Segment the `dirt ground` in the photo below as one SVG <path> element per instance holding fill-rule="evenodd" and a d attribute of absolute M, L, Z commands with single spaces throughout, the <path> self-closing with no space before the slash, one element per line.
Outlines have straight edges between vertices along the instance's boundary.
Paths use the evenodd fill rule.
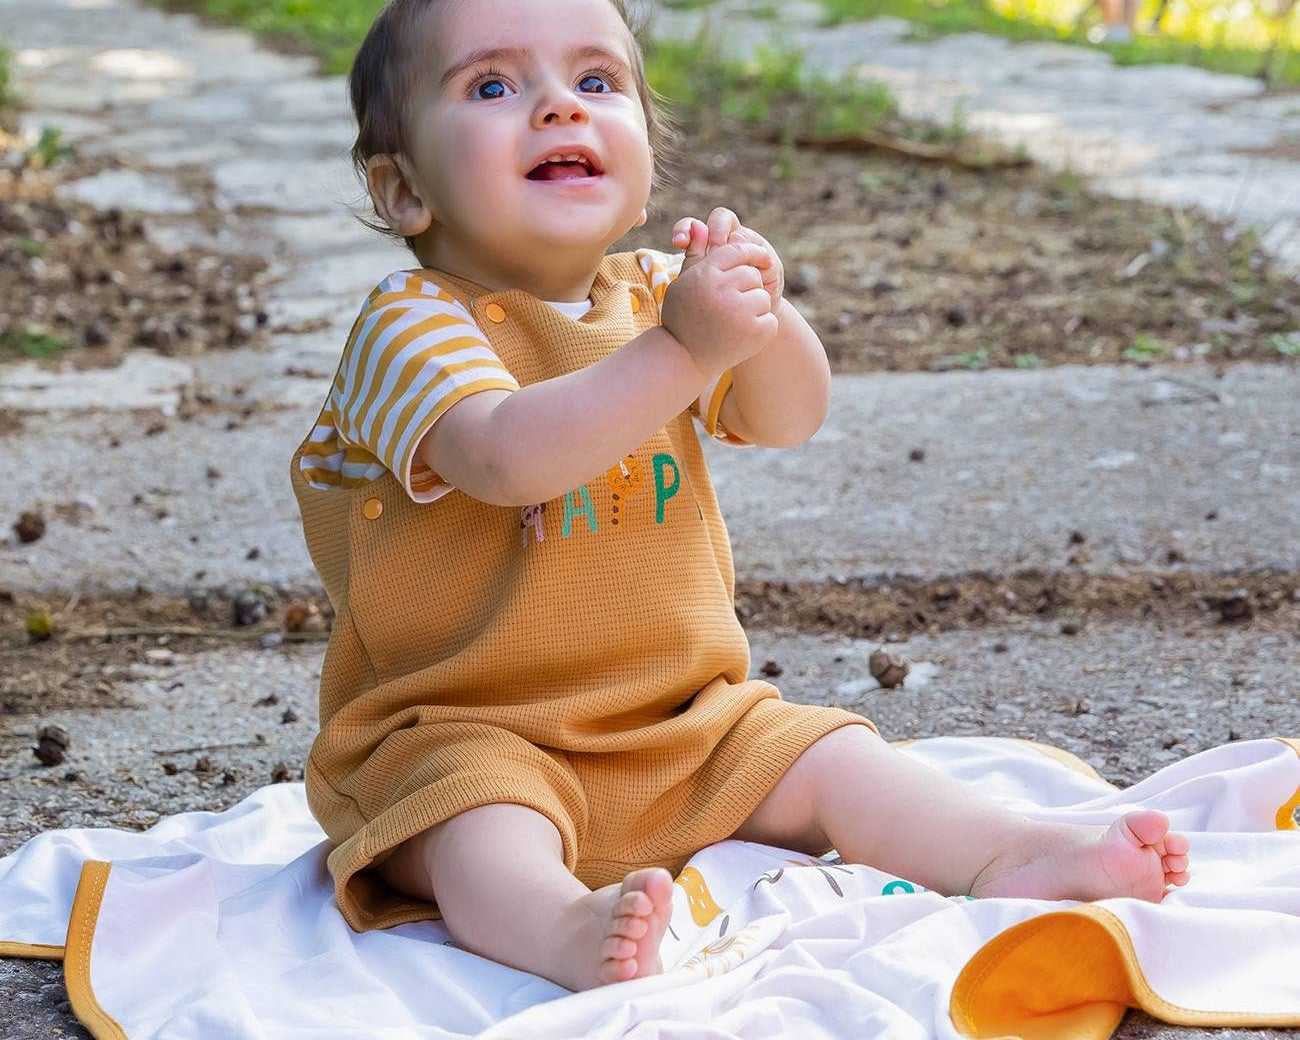
<path fill-rule="evenodd" d="M 1234 238 L 1210 220 L 1153 205 L 1092 195 L 1076 178 L 1031 167 L 980 171 L 874 153 L 852 154 L 785 148 L 719 117 L 700 117 L 683 128 L 684 147 L 656 195 L 652 220 L 619 245 L 666 247 L 674 219 L 725 204 L 774 242 L 786 265 L 788 290 L 821 334 L 835 372 L 1104 363 L 1162 361 L 1277 360 L 1278 342 L 1300 327 L 1300 284 L 1274 271 L 1249 235 Z M 54 198 L 56 184 L 112 167 L 111 160 L 80 161 L 40 171 L 24 168 L 12 154 L 0 175 L 0 360 L 33 355 L 51 364 L 113 365 L 131 348 L 183 356 L 267 342 L 261 261 L 192 250 L 172 255 L 150 243 L 138 216 Z M 0 418 L 0 434 L 17 420 Z"/>
<path fill-rule="evenodd" d="M 1250 235 L 1236 237 L 1209 219 L 1164 207 L 1092 194 L 1078 177 L 1034 167 L 976 170 L 882 154 L 783 149 L 720 117 L 701 118 L 684 128 L 684 147 L 669 182 L 658 191 L 651 222 L 624 241 L 663 249 L 673 220 L 725 204 L 772 242 L 784 259 L 789 290 L 820 334 L 836 373 L 1010 366 L 1160 361 L 1278 360 L 1276 341 L 1300 328 L 1300 284 L 1275 270 Z"/>
<path fill-rule="evenodd" d="M 721 117 L 700 117 L 682 128 L 683 148 L 659 191 L 651 222 L 619 245 L 664 247 L 673 220 L 725 203 L 771 239 L 785 259 L 789 290 L 817 327 L 837 372 L 1119 361 L 1141 333 L 1168 349 L 1138 351 L 1134 362 L 1277 359 L 1271 338 L 1292 332 L 1300 321 L 1300 284 L 1276 274 L 1248 237 L 1234 239 L 1215 223 L 1161 207 L 1092 195 L 1075 178 L 1030 167 L 978 171 L 886 155 L 789 150 Z M 10 152 L 0 172 L 0 360 L 47 353 L 41 364 L 112 365 L 133 348 L 180 356 L 268 343 L 262 261 L 193 250 L 171 255 L 151 243 L 138 216 L 55 198 L 57 184 L 110 167 L 102 158 L 33 171 Z M 896 582 L 891 586 L 740 583 L 736 610 L 746 624 L 887 640 L 1026 619 L 1055 621 L 1069 635 L 1098 620 L 1153 620 L 1187 629 L 1246 624 L 1261 631 L 1300 632 L 1300 592 L 1295 575 L 1196 576 L 1176 572 L 1109 578 L 1071 572 L 1088 561 L 1081 534 L 1062 550 L 1062 572 L 965 577 L 951 582 Z M 263 603 L 265 616 L 248 626 L 235 626 L 232 603 L 241 590 L 196 590 L 188 600 L 113 596 L 58 603 L 0 592 L 0 713 L 117 705 L 112 683 L 160 646 L 284 638 L 285 615 L 297 603 L 315 603 L 328 624 L 329 608 L 319 590 L 243 590 Z M 53 639 L 33 641 L 26 624 L 43 610 L 51 613 Z M 0 411 L 0 437 L 21 427 L 19 416 Z M 183 421 L 206 403 L 186 400 L 178 418 Z M 77 504 L 59 506 L 61 518 L 77 523 Z M 17 531 L 24 521 L 17 514 L 0 520 Z"/>

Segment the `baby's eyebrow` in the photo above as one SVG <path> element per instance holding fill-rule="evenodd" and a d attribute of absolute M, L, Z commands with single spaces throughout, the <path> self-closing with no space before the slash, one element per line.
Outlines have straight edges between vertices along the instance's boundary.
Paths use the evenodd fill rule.
<path fill-rule="evenodd" d="M 440 79 L 440 86 L 444 86 L 466 70 L 482 64 L 499 61 L 520 61 L 530 54 L 529 48 L 511 47 L 489 47 L 474 51 L 450 66 Z M 595 44 L 588 44 L 572 47 L 568 53 L 569 60 L 580 58 L 600 58 L 615 62 L 624 67 L 628 67 L 627 58 L 604 46 Z"/>

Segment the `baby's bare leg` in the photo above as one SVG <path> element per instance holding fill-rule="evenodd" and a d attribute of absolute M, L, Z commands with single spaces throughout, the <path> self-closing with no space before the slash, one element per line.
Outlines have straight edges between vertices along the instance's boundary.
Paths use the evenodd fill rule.
<path fill-rule="evenodd" d="M 483 806 L 458 815 L 408 840 L 375 870 L 388 884 L 413 897 L 436 901 L 450 932 L 460 944 L 479 955 L 547 978 L 575 991 L 661 972 L 658 950 L 671 910 L 672 877 L 660 867 L 634 871 L 621 882 L 592 891 L 564 867 L 561 837 L 554 824 L 539 812 L 520 805 L 504 803 Z"/>
<path fill-rule="evenodd" d="M 864 726 L 846 726 L 827 735 L 809 749 L 815 815 L 825 836 L 846 862 L 867 863 L 946 894 L 1085 900 L 1124 896 L 1160 901 L 1168 885 L 1184 885 L 1188 879 L 1188 839 L 1169 831 L 1167 816 L 1152 810 L 1129 812 L 1108 827 L 1034 821 L 1009 810 L 974 789 L 899 753 Z"/>

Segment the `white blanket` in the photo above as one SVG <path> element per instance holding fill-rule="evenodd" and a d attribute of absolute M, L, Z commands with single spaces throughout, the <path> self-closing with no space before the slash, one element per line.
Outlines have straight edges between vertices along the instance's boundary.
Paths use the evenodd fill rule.
<path fill-rule="evenodd" d="M 554 1040 L 704 1040 L 782 1038 L 854 1040 L 973 1036 L 1102 1038 L 1110 1036 L 1128 1004 L 1181 1025 L 1300 1026 L 1300 837 L 1292 815 L 1300 800 L 1300 741 L 1258 740 L 1230 744 L 1187 758 L 1120 792 L 1063 751 L 999 738 L 936 738 L 900 745 L 904 752 L 1041 818 L 1101 823 L 1133 807 L 1162 808 L 1191 839 L 1192 881 L 1157 904 L 1121 898 L 1091 904 L 941 896 L 872 868 L 728 840 L 700 851 L 678 877 L 662 975 L 576 993 L 455 947 L 441 922 L 422 922 L 364 934 L 352 933 L 334 906 L 324 841 L 297 782 L 266 786 L 223 813 L 187 813 L 164 819 L 144 834 L 98 828 L 43 832 L 0 861 L 0 955 L 63 958 L 72 1009 L 98 1040 Z"/>

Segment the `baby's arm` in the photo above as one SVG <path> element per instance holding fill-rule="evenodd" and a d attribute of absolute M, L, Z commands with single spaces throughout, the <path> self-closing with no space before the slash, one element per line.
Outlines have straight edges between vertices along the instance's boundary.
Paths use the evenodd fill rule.
<path fill-rule="evenodd" d="M 673 243 L 686 251 L 683 271 L 726 243 L 751 243 L 766 250 L 768 261 L 761 265 L 764 286 L 772 298 L 772 312 L 778 317 L 778 330 L 767 347 L 734 369 L 732 387 L 724 399 L 719 416 L 722 425 L 752 443 L 770 447 L 794 447 L 809 439 L 826 420 L 831 388 L 831 376 L 826 353 L 816 333 L 793 305 L 783 298 L 784 279 L 781 261 L 773 248 L 760 234 L 743 226 L 733 212 L 720 206 L 711 212 L 707 224 L 695 218 L 683 218 L 674 226 Z"/>
<path fill-rule="evenodd" d="M 552 500 L 611 468 L 690 405 L 711 380 L 768 343 L 777 326 L 755 262 L 762 259 L 762 250 L 749 243 L 715 251 L 687 277 L 679 277 L 663 307 L 663 322 L 587 368 L 512 391 L 484 390 L 450 407 L 423 438 L 418 450 L 425 463 L 452 485 L 483 501 L 502 506 L 523 506 Z"/>

